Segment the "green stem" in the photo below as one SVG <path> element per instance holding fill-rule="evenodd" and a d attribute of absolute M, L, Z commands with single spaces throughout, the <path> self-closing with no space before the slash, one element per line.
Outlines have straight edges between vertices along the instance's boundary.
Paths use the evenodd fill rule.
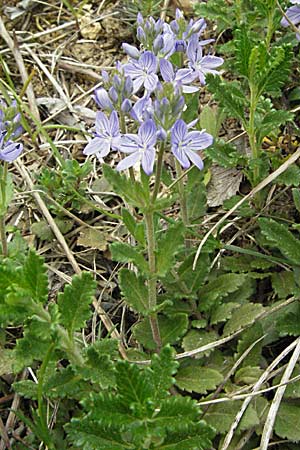
<path fill-rule="evenodd" d="M 258 183 L 259 179 L 259 167 L 257 163 L 260 155 L 259 149 L 257 145 L 256 137 L 255 122 L 255 115 L 257 104 L 257 95 L 255 87 L 250 85 L 250 108 L 249 115 L 248 132 L 249 140 L 252 156 L 254 160 L 254 172 L 253 176 L 254 186 Z"/>
<path fill-rule="evenodd" d="M 0 217 L 0 235 L 2 247 L 2 253 L 5 258 L 8 254 L 8 250 L 6 234 L 5 221 L 5 215 L 7 207 L 6 206 L 6 190 L 7 184 L 8 166 L 7 162 L 4 162 L 1 180 L 0 182 L 1 194 L 1 209 L 3 212 L 1 216 Z"/>
<path fill-rule="evenodd" d="M 155 199 L 156 200 L 159 190 L 161 178 L 163 162 L 163 156 L 165 148 L 165 145 L 163 141 L 160 145 L 158 156 L 156 171 L 155 182 L 154 188 L 152 196 L 152 202 L 154 203 Z"/>
<path fill-rule="evenodd" d="M 55 347 L 55 343 L 52 343 L 49 347 L 41 366 L 39 371 L 39 375 L 37 391 L 38 407 L 38 415 L 40 419 L 40 423 L 43 429 L 43 434 L 45 437 L 49 437 L 49 441 L 45 442 L 45 443 L 49 448 L 53 448 L 51 440 L 48 429 L 47 422 L 46 418 L 44 417 L 43 404 L 43 388 L 45 373 Z"/>
<path fill-rule="evenodd" d="M 127 130 L 126 127 L 125 117 L 124 113 L 120 112 L 120 125 L 121 133 L 125 134 Z M 133 168 L 131 167 L 130 166 L 129 171 L 130 178 L 133 182 L 135 181 L 135 177 Z"/>
<path fill-rule="evenodd" d="M 156 307 L 157 303 L 157 293 L 156 288 L 157 280 L 156 269 L 155 246 L 154 221 L 153 211 L 144 214 L 146 227 L 148 250 L 149 279 L 148 282 L 148 306 L 150 311 Z M 149 317 L 150 324 L 152 332 L 153 339 L 157 347 L 157 351 L 160 351 L 162 345 L 159 328 L 157 317 L 157 313 L 152 313 Z"/>
<path fill-rule="evenodd" d="M 182 169 L 179 162 L 175 158 L 175 164 L 178 182 L 179 200 L 180 202 L 181 214 L 183 222 L 186 227 L 189 225 L 188 215 L 187 211 L 186 196 L 184 190 L 183 178 L 182 173 Z"/>

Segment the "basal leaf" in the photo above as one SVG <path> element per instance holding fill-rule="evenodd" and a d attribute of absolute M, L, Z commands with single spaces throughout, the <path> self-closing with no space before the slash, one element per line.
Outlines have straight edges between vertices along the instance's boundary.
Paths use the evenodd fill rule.
<path fill-rule="evenodd" d="M 280 405 L 276 418 L 274 428 L 275 432 L 279 437 L 289 439 L 295 442 L 300 441 L 300 409 L 299 405 L 290 404 L 283 401 Z"/>
<path fill-rule="evenodd" d="M 29 251 L 29 252 L 22 269 L 22 274 L 21 287 L 27 290 L 31 298 L 36 302 L 43 303 L 47 300 L 48 294 L 48 280 L 47 276 L 46 267 L 44 264 L 44 260 L 33 251 Z"/>
<path fill-rule="evenodd" d="M 58 295 L 58 303 L 60 315 L 60 322 L 66 329 L 71 336 L 74 332 L 85 326 L 85 322 L 90 316 L 90 307 L 95 290 L 96 284 L 89 273 L 84 272 L 80 275 L 75 275 L 72 280 L 72 284 L 65 286 L 64 292 Z"/>
<path fill-rule="evenodd" d="M 203 330 L 190 330 L 183 339 L 183 347 L 185 351 L 190 351 L 211 343 L 212 342 L 216 341 L 219 337 L 215 331 L 208 332 Z M 195 358 L 201 358 L 204 356 L 208 356 L 212 350 L 206 350 L 205 352 L 197 354 Z"/>
<path fill-rule="evenodd" d="M 259 367 L 252 367 L 247 366 L 240 369 L 236 372 L 234 381 L 238 384 L 245 385 L 243 384 L 248 384 L 250 385 L 256 383 L 262 374 L 264 370 Z"/>
<path fill-rule="evenodd" d="M 210 324 L 213 325 L 227 320 L 232 316 L 232 312 L 241 305 L 238 304 L 240 303 L 229 302 L 227 303 L 223 303 L 213 308 L 211 315 Z"/>
<path fill-rule="evenodd" d="M 215 428 L 218 432 L 223 434 L 228 431 L 230 427 L 242 405 L 242 401 L 230 401 L 211 405 L 205 415 L 205 419 L 207 423 Z M 250 403 L 243 417 L 237 430 L 238 434 L 242 431 L 247 430 L 256 426 L 260 424 L 259 418 L 255 410 Z"/>
<path fill-rule="evenodd" d="M 193 268 L 193 263 L 195 256 L 194 252 L 192 255 L 188 256 L 180 266 L 178 270 L 178 274 L 181 282 L 183 282 L 190 293 L 196 293 L 204 283 L 209 273 L 210 262 L 209 253 L 202 253 L 198 259 L 196 266 L 194 271 Z"/>
<path fill-rule="evenodd" d="M 272 246 L 278 248 L 282 254 L 295 264 L 300 266 L 300 239 L 298 239 L 289 231 L 287 226 L 280 223 L 272 219 L 261 218 L 259 221 L 259 225 L 261 229 L 263 235 L 265 236 Z"/>
<path fill-rule="evenodd" d="M 187 314 L 181 313 L 170 315 L 171 316 L 158 315 L 158 321 L 162 343 L 163 345 L 172 344 L 176 342 L 185 334 L 188 327 L 188 318 Z M 133 327 L 133 333 L 136 340 L 146 348 L 150 350 L 156 350 L 156 345 L 153 340 L 150 324 L 148 319 L 144 319 Z"/>
<path fill-rule="evenodd" d="M 231 293 L 236 291 L 244 284 L 246 280 L 246 276 L 244 274 L 240 274 L 228 273 L 219 276 L 215 279 L 211 281 L 207 284 L 203 286 L 199 293 L 199 309 L 202 311 L 206 311 L 226 297 Z"/>
<path fill-rule="evenodd" d="M 292 272 L 284 271 L 280 271 L 282 272 L 277 272 L 272 274 L 271 278 L 272 282 L 272 286 L 275 292 L 280 299 L 284 299 L 291 295 L 292 295 L 296 292 L 297 286 L 295 280 L 295 274 Z"/>
<path fill-rule="evenodd" d="M 279 332 L 280 336 L 290 335 L 295 336 L 300 336 L 300 307 L 299 303 L 289 305 L 288 312 L 283 311 L 277 320 L 276 328 Z"/>
<path fill-rule="evenodd" d="M 110 248 L 112 255 L 112 259 L 123 263 L 127 263 L 131 262 L 135 264 L 143 273 L 148 273 L 148 266 L 146 261 L 143 255 L 137 250 L 129 244 L 119 242 L 115 242 L 111 244 Z"/>
<path fill-rule="evenodd" d="M 180 368 L 177 373 L 176 378 L 176 384 L 179 388 L 189 392 L 195 392 L 205 394 L 209 391 L 215 390 L 218 385 L 223 381 L 223 375 L 216 370 L 200 366 L 194 363 Z"/>
<path fill-rule="evenodd" d="M 234 311 L 231 318 L 226 324 L 224 328 L 224 335 L 229 335 L 242 328 L 254 322 L 257 317 L 261 315 L 265 308 L 261 304 L 247 303 L 240 306 L 240 308 Z"/>

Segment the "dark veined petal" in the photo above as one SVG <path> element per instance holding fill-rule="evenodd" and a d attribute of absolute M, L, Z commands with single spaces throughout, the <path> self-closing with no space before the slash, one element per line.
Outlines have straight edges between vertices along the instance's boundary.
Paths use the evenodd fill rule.
<path fill-rule="evenodd" d="M 200 170 L 202 170 L 204 166 L 203 162 L 200 156 L 195 152 L 189 149 L 186 149 L 186 154 L 193 164 Z"/>
<path fill-rule="evenodd" d="M 183 151 L 181 147 L 173 146 L 172 145 L 171 150 L 175 157 L 179 162 L 184 169 L 186 169 L 190 167 L 190 163 L 185 151 Z"/>
<path fill-rule="evenodd" d="M 205 69 L 208 70 L 213 69 L 222 65 L 224 62 L 223 58 L 219 57 L 211 56 L 209 55 L 202 58 L 201 63 L 200 65 L 201 69 Z"/>
<path fill-rule="evenodd" d="M 99 111 L 96 114 L 96 121 L 95 126 L 97 135 L 100 137 L 104 135 L 104 133 L 110 133 L 110 126 L 109 121 L 107 117 L 103 112 Z"/>
<path fill-rule="evenodd" d="M 174 144 L 179 144 L 183 142 L 186 137 L 187 133 L 187 126 L 185 122 L 181 119 L 180 119 L 176 121 L 171 131 L 171 143 Z"/>
<path fill-rule="evenodd" d="M 189 142 L 188 145 L 189 149 L 194 150 L 201 150 L 206 148 L 213 144 L 213 136 L 208 133 L 201 131 L 203 132 L 196 131 L 192 131 L 188 133 L 187 138 Z"/>
<path fill-rule="evenodd" d="M 164 81 L 169 82 L 173 81 L 175 76 L 173 67 L 172 63 L 165 59 L 161 59 L 160 62 L 160 69 L 161 75 Z"/>
<path fill-rule="evenodd" d="M 300 6 L 293 6 L 289 8 L 288 8 L 286 12 L 286 15 L 291 22 L 295 25 L 299 24 L 300 22 Z M 281 21 L 281 25 L 285 27 L 289 26 L 290 25 L 286 18 L 284 16 Z"/>
<path fill-rule="evenodd" d="M 133 84 L 133 93 L 137 93 L 141 87 L 144 83 L 145 79 L 145 75 L 142 73 L 143 74 L 139 76 L 134 79 Z"/>
<path fill-rule="evenodd" d="M 154 164 L 155 158 L 155 149 L 153 148 L 148 148 L 150 149 L 146 149 L 142 154 L 142 158 L 141 161 L 142 167 L 144 171 L 147 175 L 151 175 L 153 171 Z"/>
<path fill-rule="evenodd" d="M 154 73 L 157 71 L 157 67 L 158 61 L 156 56 L 150 51 L 145 51 L 141 56 L 139 60 L 140 67 L 148 73 Z"/>
<path fill-rule="evenodd" d="M 124 170 L 133 166 L 138 162 L 140 161 L 141 157 L 141 153 L 137 151 L 126 157 L 121 161 L 118 164 L 116 168 L 119 171 Z"/>
<path fill-rule="evenodd" d="M 0 159 L 1 159 L 7 162 L 11 162 L 15 160 L 21 153 L 23 149 L 23 145 L 21 143 L 17 143 L 10 141 L 8 141 L 5 146 L 1 151 L 0 149 Z"/>
<path fill-rule="evenodd" d="M 145 145 L 148 147 L 153 147 L 156 143 L 157 138 L 156 133 L 156 127 L 154 122 L 152 119 L 148 119 L 141 125 L 138 131 L 138 134 L 143 145 Z"/>
<path fill-rule="evenodd" d="M 139 139 L 137 135 L 133 134 L 126 134 L 122 136 L 121 135 L 120 144 L 120 151 L 126 153 L 132 153 L 138 151 L 139 147 Z"/>
<path fill-rule="evenodd" d="M 119 121 L 118 116 L 116 111 L 112 111 L 109 121 L 110 125 L 110 132 L 111 136 L 116 136 L 120 133 L 119 126 Z"/>
<path fill-rule="evenodd" d="M 103 88 L 102 87 L 95 90 L 94 95 L 93 97 L 97 104 L 101 109 L 107 110 L 111 110 L 113 109 L 113 105 L 108 95 L 107 91 Z"/>
<path fill-rule="evenodd" d="M 157 75 L 153 73 L 150 74 L 149 73 L 145 79 L 144 84 L 145 88 L 148 92 L 149 93 L 153 92 L 156 88 L 159 80 Z"/>

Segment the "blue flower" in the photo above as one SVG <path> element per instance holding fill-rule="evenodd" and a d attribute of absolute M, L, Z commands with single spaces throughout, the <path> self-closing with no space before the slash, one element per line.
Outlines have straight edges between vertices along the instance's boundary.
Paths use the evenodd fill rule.
<path fill-rule="evenodd" d="M 196 92 L 200 89 L 194 86 L 187 86 L 192 83 L 196 76 L 192 69 L 178 69 L 175 74 L 172 63 L 165 59 L 160 59 L 160 70 L 162 77 L 164 81 L 169 82 L 173 84 L 175 88 L 182 87 L 182 92 L 187 93 L 191 93 Z"/>
<path fill-rule="evenodd" d="M 289 20 L 291 22 L 296 26 L 300 23 L 300 0 L 295 0 L 290 2 L 296 6 L 293 6 L 287 9 L 286 13 L 285 13 L 289 21 L 284 17 L 283 17 L 281 21 L 281 26 L 286 27 L 290 26 Z M 300 31 L 299 34 L 297 32 L 296 35 L 297 39 L 300 40 Z"/>
<path fill-rule="evenodd" d="M 133 93 L 136 93 L 143 85 L 148 94 L 154 91 L 157 85 L 158 81 L 158 76 L 156 75 L 158 63 L 156 56 L 150 51 L 143 52 L 137 61 L 132 59 L 130 63 L 125 64 L 123 68 L 126 75 L 130 76 L 133 81 Z"/>
<path fill-rule="evenodd" d="M 96 122 L 95 126 L 96 130 L 95 136 L 88 144 L 83 151 L 84 155 L 89 155 L 96 154 L 98 158 L 102 158 L 108 155 L 111 149 L 114 150 L 118 150 L 120 146 L 120 136 L 118 115 L 117 115 L 116 111 L 112 111 L 109 120 L 106 115 L 101 112 L 97 112 L 96 117 Z"/>
<path fill-rule="evenodd" d="M 204 131 L 188 131 L 188 126 L 182 119 L 178 119 L 175 123 L 171 131 L 171 150 L 175 157 L 179 162 L 184 169 L 190 168 L 190 161 L 201 170 L 203 169 L 203 162 L 200 156 L 196 152 L 200 150 L 204 149 L 210 146 L 213 142 L 213 137 L 209 134 Z"/>
<path fill-rule="evenodd" d="M 222 58 L 209 55 L 207 56 L 203 56 L 202 48 L 199 44 L 198 39 L 194 34 L 188 44 L 187 51 L 187 55 L 189 59 L 189 67 L 194 71 L 195 75 L 199 80 L 201 84 L 205 84 L 205 77 L 207 73 L 218 74 L 219 72 L 215 69 L 223 64 L 224 60 Z"/>
<path fill-rule="evenodd" d="M 130 154 L 117 164 L 117 170 L 120 171 L 132 167 L 137 163 L 141 164 L 144 171 L 149 176 L 153 171 L 156 151 L 155 150 L 155 145 L 157 140 L 156 131 L 156 127 L 152 119 L 148 119 L 139 127 L 138 134 L 126 134 L 122 136 L 120 151 Z"/>
<path fill-rule="evenodd" d="M 3 131 L 1 132 L 0 133 L 0 159 L 7 162 L 11 162 L 15 160 L 21 153 L 23 149 L 23 145 L 20 143 L 16 143 L 10 140 L 9 139 L 5 141 L 5 138 L 7 134 L 7 131 Z"/>

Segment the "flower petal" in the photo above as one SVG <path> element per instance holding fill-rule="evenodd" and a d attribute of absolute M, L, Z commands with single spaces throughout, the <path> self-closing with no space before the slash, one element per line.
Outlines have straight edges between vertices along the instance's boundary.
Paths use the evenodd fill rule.
<path fill-rule="evenodd" d="M 156 89 L 158 82 L 158 77 L 156 74 L 152 73 L 146 76 L 144 83 L 145 89 L 150 92 L 152 92 Z"/>
<path fill-rule="evenodd" d="M 145 51 L 141 56 L 139 60 L 139 63 L 141 67 L 142 68 L 148 73 L 155 73 L 157 70 L 157 64 L 158 62 L 156 56 L 150 51 Z"/>
<path fill-rule="evenodd" d="M 206 148 L 213 144 L 213 136 L 208 133 L 201 131 L 203 132 L 196 131 L 192 131 L 188 133 L 187 138 L 189 142 L 188 147 L 191 150 L 201 150 Z"/>
<path fill-rule="evenodd" d="M 109 153 L 110 149 L 110 143 L 109 139 L 100 137 L 96 137 L 90 141 L 84 149 L 83 152 L 84 155 L 92 155 L 98 153 L 100 157 L 104 157 L 105 156 Z"/>
<path fill-rule="evenodd" d="M 138 134 L 141 140 L 141 142 L 149 147 L 153 147 L 156 143 L 157 138 L 156 133 L 156 127 L 154 122 L 152 119 L 148 119 L 141 125 L 139 129 Z"/>
<path fill-rule="evenodd" d="M 171 143 L 174 144 L 179 144 L 183 142 L 187 134 L 187 126 L 185 122 L 181 119 L 180 119 L 176 121 L 172 129 L 171 134 Z"/>
<path fill-rule="evenodd" d="M 151 175 L 151 174 L 153 171 L 154 164 L 155 158 L 155 149 L 153 148 L 148 148 L 150 149 L 146 149 L 142 154 L 142 159 L 141 161 L 142 167 L 144 171 L 147 175 Z"/>
<path fill-rule="evenodd" d="M 119 126 L 119 121 L 118 116 L 116 111 L 112 111 L 109 121 L 110 127 L 110 135 L 115 137 L 120 133 Z"/>
<path fill-rule="evenodd" d="M 202 170 L 204 166 L 203 162 L 200 156 L 195 152 L 189 149 L 186 149 L 186 154 L 193 164 L 200 170 Z"/>
<path fill-rule="evenodd" d="M 119 171 L 124 170 L 133 166 L 138 162 L 140 161 L 141 157 L 141 153 L 139 152 L 134 152 L 134 153 L 126 157 L 121 161 L 118 164 L 116 168 Z"/>
<path fill-rule="evenodd" d="M 184 169 L 186 169 L 190 167 L 190 163 L 188 157 L 187 157 L 185 152 L 181 149 L 181 147 L 172 146 L 171 150 L 175 157 L 179 162 Z"/>
<path fill-rule="evenodd" d="M 160 62 L 160 70 L 162 77 L 164 81 L 169 82 L 173 81 L 175 76 L 173 67 L 172 63 L 165 59 L 161 59 Z"/>
<path fill-rule="evenodd" d="M 120 142 L 120 151 L 126 153 L 132 153 L 138 151 L 139 145 L 138 147 L 139 140 L 137 135 L 133 134 L 126 134 L 122 136 Z"/>
<path fill-rule="evenodd" d="M 96 114 L 96 122 L 95 124 L 96 132 L 99 136 L 99 137 L 103 136 L 104 133 L 108 133 L 110 132 L 110 128 L 108 119 L 106 115 L 103 112 L 99 111 Z"/>
<path fill-rule="evenodd" d="M 16 143 L 8 140 L 5 146 L 1 151 L 0 149 L 0 159 L 1 159 L 7 162 L 11 162 L 15 160 L 21 153 L 23 149 L 23 145 L 20 143 Z"/>

